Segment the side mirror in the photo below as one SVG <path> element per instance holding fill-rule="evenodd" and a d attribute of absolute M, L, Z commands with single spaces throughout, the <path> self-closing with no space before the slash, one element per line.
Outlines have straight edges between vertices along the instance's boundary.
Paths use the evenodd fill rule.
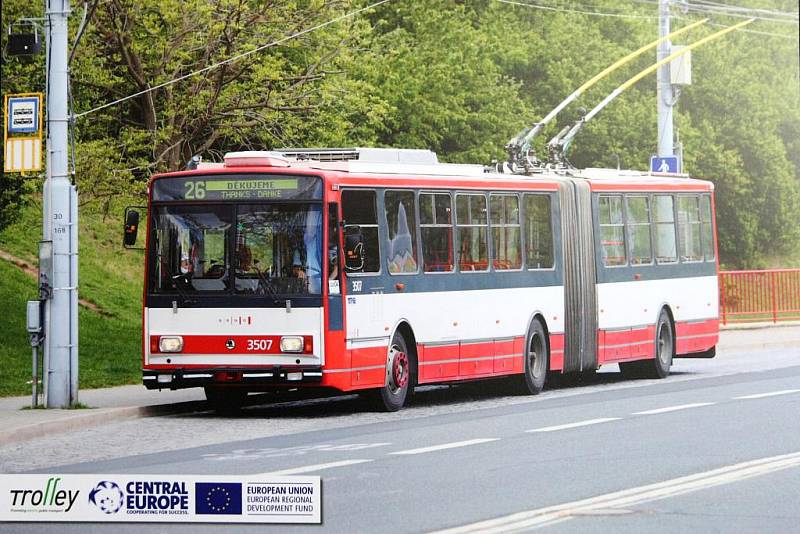
<path fill-rule="evenodd" d="M 347 225 L 344 229 L 344 244 L 345 268 L 347 272 L 361 272 L 364 267 L 364 242 L 360 227 L 356 225 Z"/>
<path fill-rule="evenodd" d="M 125 224 L 123 244 L 126 248 L 133 247 L 136 242 L 138 232 L 140 216 L 139 212 L 130 208 L 126 208 L 125 215 Z"/>

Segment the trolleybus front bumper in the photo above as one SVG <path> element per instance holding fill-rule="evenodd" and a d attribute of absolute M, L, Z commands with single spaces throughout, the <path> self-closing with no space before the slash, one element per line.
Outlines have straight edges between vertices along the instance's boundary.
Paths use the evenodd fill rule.
<path fill-rule="evenodd" d="M 273 367 L 261 369 L 248 368 L 244 369 L 228 368 L 150 370 L 143 368 L 143 383 L 147 389 L 169 389 L 174 390 L 193 387 L 200 387 L 226 384 L 257 387 L 264 386 L 289 386 L 301 384 L 319 384 L 322 380 L 322 367 L 311 367 L 295 368 Z"/>

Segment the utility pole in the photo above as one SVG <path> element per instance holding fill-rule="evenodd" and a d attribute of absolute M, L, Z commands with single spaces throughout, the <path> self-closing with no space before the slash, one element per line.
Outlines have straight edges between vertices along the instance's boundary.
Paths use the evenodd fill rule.
<path fill-rule="evenodd" d="M 659 157 L 674 156 L 673 111 L 674 97 L 670 73 L 670 64 L 666 63 L 659 68 L 657 72 L 658 147 L 657 152 Z M 663 37 L 670 34 L 670 0 L 659 0 L 659 36 Z M 657 56 L 659 62 L 671 54 L 671 40 L 667 39 L 658 46 Z"/>
<path fill-rule="evenodd" d="M 46 98 L 47 121 L 46 164 L 47 173 L 43 197 L 43 241 L 40 256 L 41 284 L 45 284 L 44 323 L 44 403 L 47 408 L 65 408 L 78 403 L 78 298 L 77 294 L 78 272 L 77 192 L 70 179 L 68 133 L 70 114 L 68 98 L 68 18 L 70 11 L 70 0 L 47 0 L 45 14 L 47 55 L 46 68 L 47 91 Z"/>

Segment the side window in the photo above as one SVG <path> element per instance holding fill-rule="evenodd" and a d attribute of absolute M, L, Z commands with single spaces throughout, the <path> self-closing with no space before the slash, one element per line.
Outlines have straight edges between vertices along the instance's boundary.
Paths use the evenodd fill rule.
<path fill-rule="evenodd" d="M 389 240 L 387 253 L 388 269 L 391 274 L 412 273 L 417 273 L 416 244 L 415 196 L 413 191 L 386 191 L 384 199 L 385 211 Z"/>
<path fill-rule="evenodd" d="M 485 196 L 477 194 L 459 194 L 456 198 L 457 215 L 456 219 L 457 229 L 457 238 L 459 245 L 459 253 L 458 258 L 460 271 L 488 271 L 487 213 L 486 200 Z"/>
<path fill-rule="evenodd" d="M 626 265 L 624 221 L 623 217 L 622 198 L 621 194 L 611 196 L 599 196 L 599 212 L 600 234 L 603 262 L 605 266 L 621 266 Z"/>
<path fill-rule="evenodd" d="M 656 259 L 659 264 L 677 262 L 677 252 L 675 228 L 674 207 L 674 201 L 672 195 L 655 195 L 653 198 L 653 206 L 655 229 L 655 241 Z"/>
<path fill-rule="evenodd" d="M 700 197 L 701 207 L 701 213 L 703 248 L 705 259 L 708 261 L 715 261 L 715 251 L 713 233 L 713 224 L 711 208 L 711 200 L 710 196 L 705 195 Z"/>
<path fill-rule="evenodd" d="M 354 241 L 356 237 L 361 240 L 360 251 L 361 259 L 353 264 L 348 260 L 347 273 L 375 273 L 380 271 L 380 263 L 378 229 L 376 205 L 376 192 L 365 190 L 344 190 L 342 194 L 342 209 L 345 226 L 345 248 L 349 250 L 348 243 Z M 356 236 L 358 232 L 361 236 Z"/>
<path fill-rule="evenodd" d="M 454 267 L 453 256 L 453 236 L 451 198 L 449 194 L 420 193 L 419 197 L 420 211 L 421 243 L 423 266 L 424 272 L 452 272 Z"/>
<path fill-rule="evenodd" d="M 333 295 L 340 294 L 340 283 L 341 279 L 339 245 L 339 226 L 337 223 L 337 204 L 333 203 L 328 203 L 329 212 L 328 217 L 328 236 L 327 259 L 327 274 L 329 294 Z"/>
<path fill-rule="evenodd" d="M 701 226 L 698 199 L 699 200 L 698 196 L 692 195 L 680 195 L 678 198 L 678 227 L 680 239 L 680 255 L 681 261 L 690 262 L 703 261 L 703 256 L 701 238 Z"/>
<path fill-rule="evenodd" d="M 529 269 L 547 269 L 554 267 L 553 240 L 551 218 L 551 200 L 549 195 L 535 194 L 525 194 L 524 199 L 524 206 L 526 263 Z"/>
<path fill-rule="evenodd" d="M 629 243 L 630 265 L 640 265 L 649 264 L 653 262 L 651 241 L 650 224 L 651 220 L 649 198 L 646 196 L 626 196 L 627 212 L 627 218 L 626 220 Z"/>
<path fill-rule="evenodd" d="M 490 199 L 490 209 L 493 249 L 493 267 L 497 270 L 512 270 L 521 268 L 520 236 L 519 201 L 517 195 L 499 194 L 491 194 Z"/>

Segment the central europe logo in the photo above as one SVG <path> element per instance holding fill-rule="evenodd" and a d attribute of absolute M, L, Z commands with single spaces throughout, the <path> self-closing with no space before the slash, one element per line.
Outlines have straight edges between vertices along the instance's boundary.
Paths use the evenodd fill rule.
<path fill-rule="evenodd" d="M 123 504 L 124 498 L 123 492 L 115 482 L 109 481 L 100 481 L 97 485 L 89 494 L 89 501 L 106 514 L 115 514 L 120 510 Z"/>
<path fill-rule="evenodd" d="M 196 493 L 195 510 L 197 514 L 215 514 L 238 515 L 242 514 L 242 487 L 241 483 L 196 483 Z"/>

